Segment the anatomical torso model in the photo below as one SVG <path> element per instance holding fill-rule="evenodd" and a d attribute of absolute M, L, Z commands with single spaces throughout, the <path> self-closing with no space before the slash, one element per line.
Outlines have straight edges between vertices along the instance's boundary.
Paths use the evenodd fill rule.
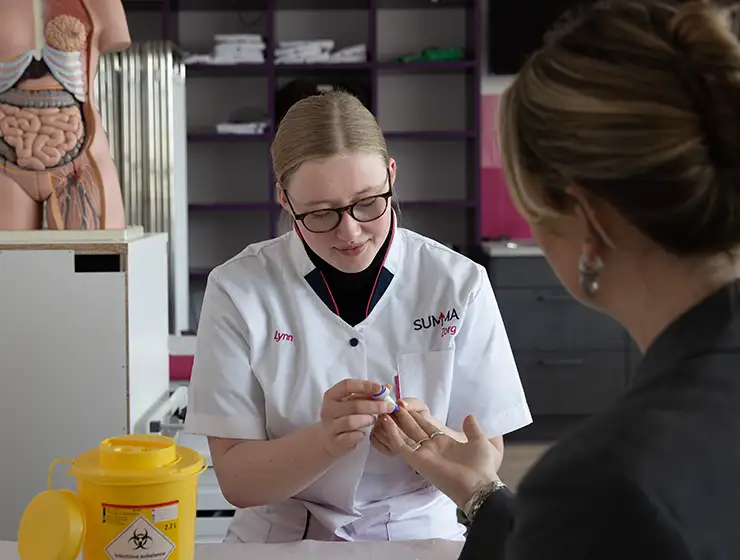
<path fill-rule="evenodd" d="M 0 0 L 0 230 L 33 230 L 42 228 L 43 206 L 46 202 L 46 224 L 49 229 L 68 230 L 120 229 L 125 227 L 124 209 L 119 180 L 102 124 L 91 98 L 100 53 L 123 51 L 130 46 L 130 36 L 121 0 Z"/>

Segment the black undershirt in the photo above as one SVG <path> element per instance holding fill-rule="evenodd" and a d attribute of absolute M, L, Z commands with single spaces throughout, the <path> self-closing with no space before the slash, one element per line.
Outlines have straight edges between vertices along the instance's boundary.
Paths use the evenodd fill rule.
<path fill-rule="evenodd" d="M 350 325 L 354 327 L 366 318 L 368 304 L 379 272 L 384 260 L 391 238 L 391 227 L 385 241 L 370 265 L 363 271 L 356 273 L 345 273 L 332 266 L 322 259 L 303 241 L 304 248 L 313 264 L 322 272 L 337 306 L 340 318 Z"/>

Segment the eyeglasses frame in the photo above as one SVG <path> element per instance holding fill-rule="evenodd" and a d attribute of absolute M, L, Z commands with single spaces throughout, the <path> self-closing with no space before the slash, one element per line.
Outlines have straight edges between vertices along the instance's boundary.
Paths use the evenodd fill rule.
<path fill-rule="evenodd" d="M 295 221 L 300 221 L 309 232 L 316 233 L 328 233 L 340 226 L 344 212 L 347 213 L 356 221 L 360 223 L 369 223 L 381 218 L 387 212 L 389 199 L 393 196 L 390 169 L 386 169 L 387 176 L 387 180 L 389 187 L 387 191 L 381 194 L 370 196 L 343 207 L 314 210 L 300 214 L 296 213 L 287 193 L 283 188 L 283 193 Z M 338 216 L 338 220 L 335 226 L 327 230 L 321 231 L 315 231 L 308 227 L 305 222 L 305 218 L 313 213 L 320 212 L 330 212 L 335 212 Z M 368 220 L 362 220 L 357 218 L 354 213 L 354 208 L 358 205 L 377 198 L 382 198 L 386 201 L 386 206 L 384 210 L 378 217 Z"/>

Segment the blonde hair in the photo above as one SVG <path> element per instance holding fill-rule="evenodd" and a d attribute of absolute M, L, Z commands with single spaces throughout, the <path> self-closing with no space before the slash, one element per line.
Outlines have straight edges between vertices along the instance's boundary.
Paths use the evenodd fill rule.
<path fill-rule="evenodd" d="M 344 91 L 336 90 L 305 98 L 292 105 L 278 126 L 271 148 L 271 153 L 274 172 L 277 182 L 285 189 L 291 176 L 305 161 L 325 159 L 336 155 L 361 152 L 378 155 L 387 166 L 389 160 L 386 140 L 373 114 L 354 96 Z"/>
<path fill-rule="evenodd" d="M 565 190 L 574 185 L 608 202 L 638 229 L 665 249 L 679 255 L 719 253 L 736 247 L 740 242 L 740 44 L 730 27 L 730 3 L 705 0 L 606 0 L 568 17 L 547 37 L 543 48 L 527 61 L 514 83 L 502 96 L 500 127 L 503 163 L 513 201 L 521 213 L 533 223 L 569 212 L 572 200 Z"/>

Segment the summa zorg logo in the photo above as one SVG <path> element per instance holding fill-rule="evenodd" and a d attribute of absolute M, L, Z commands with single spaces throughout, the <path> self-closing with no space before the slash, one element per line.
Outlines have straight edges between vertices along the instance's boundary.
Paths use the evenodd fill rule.
<path fill-rule="evenodd" d="M 441 312 L 435 315 L 430 315 L 426 317 L 415 319 L 413 323 L 415 331 L 426 330 L 432 328 L 440 327 L 441 336 L 455 335 L 457 331 L 457 325 L 448 324 L 454 321 L 459 321 L 459 317 L 455 307 L 444 312 Z"/>

